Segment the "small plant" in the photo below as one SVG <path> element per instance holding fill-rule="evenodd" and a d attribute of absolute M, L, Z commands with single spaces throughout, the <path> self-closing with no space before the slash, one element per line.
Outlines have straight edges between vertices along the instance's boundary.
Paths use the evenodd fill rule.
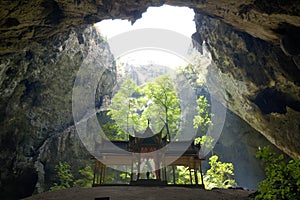
<path fill-rule="evenodd" d="M 74 180 L 74 185 L 78 187 L 92 187 L 93 175 L 93 171 L 91 167 L 89 166 L 87 166 L 83 169 L 79 170 L 79 172 L 82 178 L 78 179 L 75 182 Z"/>
<path fill-rule="evenodd" d="M 288 162 L 284 162 L 284 157 L 282 154 L 276 157 L 275 153 L 269 151 L 269 146 L 263 148 L 259 148 L 258 152 L 256 153 L 256 157 L 262 160 L 265 164 L 265 169 L 266 177 L 263 181 L 259 183 L 258 195 L 255 198 L 255 200 L 281 200 L 285 199 L 294 200 L 300 200 L 300 160 L 293 159 Z"/>
<path fill-rule="evenodd" d="M 200 137 L 195 138 L 194 142 L 195 144 L 195 145 L 200 143 L 200 144 L 202 148 L 204 144 L 204 147 L 209 148 L 211 148 L 214 141 L 214 138 L 208 135 L 205 135 Z"/>
<path fill-rule="evenodd" d="M 204 176 L 204 182 L 205 186 L 207 189 L 218 188 L 226 188 L 235 187 L 236 183 L 234 179 L 233 180 L 234 172 L 234 167 L 232 163 L 224 163 L 220 161 L 218 161 L 218 155 L 214 155 L 209 158 L 209 161 L 210 169 L 206 171 L 206 172 Z"/>
<path fill-rule="evenodd" d="M 59 162 L 55 167 L 55 171 L 56 171 L 59 181 L 58 183 L 54 183 L 54 186 L 51 187 L 50 190 L 56 190 L 69 188 L 71 187 L 73 182 L 73 178 L 74 178 L 72 174 L 70 165 L 68 163 L 64 162 Z"/>

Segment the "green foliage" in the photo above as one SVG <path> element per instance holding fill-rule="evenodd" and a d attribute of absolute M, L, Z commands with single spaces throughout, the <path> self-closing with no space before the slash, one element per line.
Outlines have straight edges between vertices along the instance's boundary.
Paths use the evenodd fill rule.
<path fill-rule="evenodd" d="M 197 129 L 198 129 L 198 133 L 203 134 L 205 134 L 210 126 L 212 126 L 211 116 L 210 109 L 210 105 L 207 100 L 204 96 L 200 96 L 197 101 L 197 114 L 194 118 L 193 120 L 194 128 Z M 207 148 L 211 148 L 214 141 L 214 140 L 215 139 L 210 136 L 204 135 L 201 137 L 196 137 L 195 140 L 195 144 L 201 143 L 199 144 Z"/>
<path fill-rule="evenodd" d="M 265 167 L 266 179 L 259 183 L 258 195 L 254 198 L 257 200 L 263 199 L 264 200 L 271 200 L 275 199 L 279 200 L 288 199 L 294 199 L 292 200 L 300 199 L 300 160 L 293 159 L 288 162 L 284 162 L 284 157 L 282 154 L 276 157 L 275 153 L 269 151 L 269 146 L 263 148 L 259 148 L 258 152 L 256 153 L 256 157 L 261 159 L 265 163 Z"/>
<path fill-rule="evenodd" d="M 119 127 L 118 124 L 114 123 L 111 123 L 109 122 L 103 125 L 102 126 L 102 130 L 105 134 L 108 139 L 111 140 L 123 140 L 127 139 L 127 135 L 126 132 Z"/>
<path fill-rule="evenodd" d="M 193 121 L 194 127 L 194 128 L 199 129 L 201 133 L 205 133 L 210 125 L 212 125 L 212 123 L 210 113 L 210 105 L 207 100 L 204 96 L 200 96 L 197 101 L 198 107 L 197 105 L 197 109 L 198 115 L 195 116 Z"/>
<path fill-rule="evenodd" d="M 55 185 L 51 187 L 50 190 L 57 190 L 61 189 L 70 188 L 71 187 L 73 182 L 73 178 L 74 178 L 72 174 L 70 165 L 68 163 L 64 162 L 59 162 L 55 167 L 55 171 L 56 171 L 59 182 L 54 184 Z"/>
<path fill-rule="evenodd" d="M 234 187 L 236 186 L 236 182 L 233 178 L 234 174 L 233 170 L 234 170 L 233 164 L 231 163 L 225 163 L 218 161 L 218 155 L 214 155 L 209 158 L 209 162 L 210 168 L 211 169 L 207 170 L 204 176 L 204 182 L 205 186 L 207 189 L 218 188 L 225 188 Z"/>
<path fill-rule="evenodd" d="M 179 100 L 173 83 L 169 75 L 165 75 L 157 78 L 152 82 L 149 82 L 139 87 L 131 80 L 128 78 L 121 84 L 120 89 L 114 96 L 112 99 L 112 106 L 108 114 L 116 124 L 108 124 L 103 127 L 104 131 L 109 137 L 123 139 L 127 139 L 126 132 L 131 132 L 133 128 L 138 131 L 142 131 L 146 129 L 148 119 L 151 119 L 155 131 L 159 131 L 162 127 L 166 126 L 169 133 L 176 134 L 179 124 L 180 113 Z"/>
<path fill-rule="evenodd" d="M 74 186 L 79 187 L 92 187 L 93 175 L 94 172 L 93 171 L 91 167 L 89 166 L 87 166 L 83 169 L 79 170 L 79 172 L 81 176 L 81 178 L 76 180 L 75 182 L 74 180 Z"/>
<path fill-rule="evenodd" d="M 164 75 L 157 78 L 154 82 L 150 82 L 143 87 L 142 90 L 147 97 L 153 104 L 147 113 L 147 115 L 156 121 L 156 125 L 160 127 L 166 126 L 168 133 L 172 134 L 176 134 L 178 130 L 178 126 L 179 122 L 180 114 L 181 113 L 179 105 L 179 101 L 174 84 L 173 84 L 171 79 L 169 75 Z"/>
<path fill-rule="evenodd" d="M 79 172 L 80 176 L 82 177 L 74 181 L 74 177 L 71 171 L 71 166 L 66 162 L 59 162 L 55 167 L 56 175 L 59 181 L 58 182 L 53 184 L 55 185 L 50 188 L 51 191 L 56 190 L 64 189 L 69 188 L 74 186 L 77 187 L 91 187 L 92 185 L 93 175 L 93 171 L 91 167 L 89 166 L 87 166 L 83 169 L 79 170 Z"/>
<path fill-rule="evenodd" d="M 211 148 L 213 141 L 214 143 L 214 138 L 210 136 L 207 135 L 203 135 L 205 136 L 195 138 L 194 143 L 195 141 L 195 144 L 201 143 L 199 144 L 203 147 L 204 144 L 206 148 Z"/>
<path fill-rule="evenodd" d="M 134 95 L 137 88 L 137 86 L 128 76 L 127 78 L 120 86 L 120 90 L 116 93 L 112 99 L 112 105 L 108 113 L 118 126 L 117 131 L 123 130 L 126 131 L 129 127 L 133 127 L 135 125 L 134 120 L 135 122 L 134 117 L 136 117 L 137 110 L 133 109 L 133 105 L 132 104 L 134 100 L 133 99 L 133 95 Z M 118 131 L 117 135 L 122 135 L 123 133 Z"/>
<path fill-rule="evenodd" d="M 176 168 L 177 176 L 176 183 L 179 184 L 190 184 L 190 177 L 189 168 L 187 167 L 181 166 L 177 166 Z"/>

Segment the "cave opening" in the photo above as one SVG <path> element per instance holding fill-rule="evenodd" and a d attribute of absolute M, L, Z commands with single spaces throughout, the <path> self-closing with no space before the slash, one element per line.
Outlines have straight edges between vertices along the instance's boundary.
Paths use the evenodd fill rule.
<path fill-rule="evenodd" d="M 193 120 L 196 110 L 197 99 L 202 95 L 210 102 L 210 95 L 205 84 L 207 72 L 207 67 L 210 65 L 211 57 L 209 52 L 199 44 L 195 46 L 195 39 L 196 25 L 194 21 L 194 10 L 186 7 L 177 7 L 165 5 L 160 7 L 151 7 L 144 13 L 142 18 L 138 20 L 132 25 L 129 22 L 121 20 L 104 20 L 94 25 L 102 36 L 108 43 L 116 61 L 116 83 L 113 89 L 111 97 L 105 97 L 101 99 L 100 108 L 102 111 L 108 108 L 108 112 L 112 113 L 108 117 L 102 114 L 98 114 L 98 120 L 100 124 L 112 134 L 107 136 L 116 140 L 127 140 L 129 136 L 122 136 L 120 130 L 112 130 L 110 125 L 114 123 L 127 135 L 145 130 L 146 121 L 150 122 L 150 126 L 153 132 L 157 133 L 170 123 L 170 137 L 168 142 L 177 140 L 177 137 L 193 137 L 195 133 L 199 137 L 205 135 L 207 127 L 200 130 L 194 129 Z M 159 110 L 155 97 L 152 99 L 147 96 L 147 91 L 150 87 L 147 83 L 152 82 L 158 83 L 160 77 L 165 77 L 163 84 L 169 85 L 169 80 L 165 75 L 170 76 L 175 87 L 179 100 L 181 114 L 178 118 L 174 117 L 179 114 L 174 113 L 172 122 L 162 120 L 154 115 L 155 113 L 164 119 L 166 114 Z M 141 41 L 141 46 L 135 46 L 131 49 L 127 49 L 123 52 L 118 54 L 114 49 L 114 45 L 120 47 Z M 138 33 L 132 37 L 123 39 L 122 35 L 128 36 L 128 33 Z M 127 88 L 135 87 L 136 84 L 138 88 L 138 93 L 135 89 L 127 92 Z M 123 104 L 123 107 L 119 106 L 114 105 L 114 101 Z M 120 171 L 124 171 L 123 165 L 120 168 L 113 166 Z M 128 97 L 124 97 L 124 93 L 132 93 Z M 114 118 L 114 113 L 120 112 L 120 115 Z M 173 183 L 171 175 L 167 182 Z M 164 130 L 163 134 L 167 135 L 169 133 Z M 167 91 L 170 95 L 174 91 Z M 148 87 L 143 91 L 143 87 Z M 122 96 L 123 100 L 119 101 Z M 114 106 L 117 108 L 113 111 Z M 117 45 L 114 41 L 118 41 Z M 172 107 L 173 110 L 178 109 Z M 102 125 L 101 122 L 106 121 Z M 186 132 L 189 136 L 185 136 Z M 177 77 L 184 77 L 183 79 Z"/>
<path fill-rule="evenodd" d="M 123 78 L 130 73 L 137 73 L 136 76 L 140 75 L 142 75 L 135 80 L 138 85 L 143 83 L 147 80 L 151 79 L 152 74 L 142 74 L 146 71 L 141 72 L 142 68 L 151 68 L 156 71 L 160 70 L 161 75 L 170 71 L 175 71 L 184 68 L 190 64 L 198 65 L 198 72 L 192 70 L 194 74 L 199 78 L 193 77 L 193 81 L 197 82 L 205 82 L 205 78 L 207 74 L 207 68 L 211 61 L 211 57 L 210 53 L 202 42 L 203 42 L 199 34 L 197 34 L 195 20 L 194 22 L 195 13 L 193 9 L 186 7 L 181 7 L 166 5 L 159 7 L 149 7 L 145 13 L 143 13 L 142 18 L 138 20 L 133 24 L 125 20 L 113 19 L 103 20 L 93 25 L 97 30 L 108 43 L 109 44 L 116 61 L 117 75 L 117 79 Z M 168 37 L 174 37 L 174 40 L 168 38 L 173 43 L 184 42 L 189 44 L 177 45 L 170 45 L 166 48 L 153 45 L 153 47 L 149 46 L 149 43 L 144 46 L 133 49 L 128 49 L 120 55 L 112 50 L 115 44 L 111 44 L 111 41 L 119 37 L 123 39 L 120 35 L 144 29 L 162 29 L 161 35 L 154 35 L 153 38 L 158 38 L 157 41 L 149 40 L 154 43 L 161 43 Z M 173 33 L 183 36 L 188 41 L 176 41 L 176 36 L 169 35 L 164 35 L 164 30 L 168 30 L 167 34 Z M 147 31 L 133 36 L 144 38 L 146 40 L 151 37 L 152 32 L 147 32 Z M 126 45 L 131 43 L 135 43 L 137 38 L 131 37 L 129 41 L 119 41 L 118 46 Z M 175 48 L 183 48 L 180 52 Z M 135 76 L 131 74 L 130 77 Z M 172 49 L 166 49 L 170 47 Z M 205 93 L 202 89 L 201 91 Z"/>
<path fill-rule="evenodd" d="M 112 20 L 104 20 L 94 25 L 96 29 L 108 43 L 116 62 L 116 82 L 113 88 L 112 95 L 101 98 L 101 103 L 96 100 L 96 104 L 101 109 L 106 109 L 112 103 L 111 100 L 116 93 L 123 87 L 122 84 L 128 76 L 138 87 L 160 76 L 166 75 L 174 77 L 175 74 L 182 73 L 185 77 L 187 82 L 190 82 L 197 96 L 204 95 L 208 100 L 210 96 L 205 84 L 206 78 L 208 72 L 207 68 L 211 62 L 211 58 L 210 54 L 201 43 L 197 43 L 203 40 L 197 40 L 196 25 L 194 20 L 195 14 L 194 10 L 187 7 L 179 7 L 164 5 L 160 7 L 149 7 L 139 20 L 132 24 L 128 21 L 116 19 Z M 142 45 L 137 47 L 133 45 L 132 49 L 127 49 L 123 52 L 119 53 L 115 53 L 114 49 L 116 45 L 117 48 L 139 42 L 141 39 Z M 135 32 L 138 33 L 132 37 L 122 37 L 122 35 Z M 179 45 L 168 44 L 170 43 L 179 43 Z M 127 101 L 128 109 L 131 105 Z M 123 129 L 128 130 L 131 128 L 125 127 Z M 163 43 L 161 46 L 156 43 Z M 151 40 L 152 36 L 156 40 Z M 136 98 L 136 93 L 132 98 Z M 117 44 L 114 43 L 117 39 Z"/>
<path fill-rule="evenodd" d="M 135 23 L 131 24 L 129 21 L 116 19 L 112 20 L 104 20 L 94 25 L 103 37 L 108 40 L 109 45 L 111 46 L 110 41 L 115 38 L 125 33 L 143 29 L 155 29 L 168 30 L 171 32 L 175 32 L 191 40 L 191 36 L 196 32 L 196 26 L 194 20 L 194 10 L 187 7 L 178 7 L 166 5 L 159 7 L 149 7 L 145 13 L 143 13 L 142 18 L 137 20 Z M 180 55 L 177 54 L 176 50 L 172 49 L 165 49 L 156 47 L 154 43 L 153 47 L 148 45 L 139 47 L 135 49 L 131 49 L 126 52 L 122 52 L 122 55 L 114 55 L 117 62 L 117 64 L 123 63 L 128 63 L 136 66 L 141 65 L 162 65 L 173 68 L 179 66 L 187 65 L 187 60 Z M 146 38 L 152 37 L 152 32 L 141 33 L 134 36 L 139 37 L 143 37 L 147 40 L 152 40 Z M 181 48 L 191 48 L 183 50 L 191 52 L 192 46 L 185 46 L 185 43 Z M 161 42 L 166 39 L 162 36 L 157 38 L 157 42 Z M 128 38 L 130 39 L 129 43 L 134 43 L 137 38 Z M 118 46 L 126 45 L 126 42 L 117 44 Z M 174 43 L 177 43 L 176 38 L 174 38 Z"/>

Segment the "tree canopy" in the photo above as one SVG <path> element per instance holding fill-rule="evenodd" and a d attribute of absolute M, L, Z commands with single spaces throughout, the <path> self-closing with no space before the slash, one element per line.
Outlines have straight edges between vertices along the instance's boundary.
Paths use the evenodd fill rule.
<path fill-rule="evenodd" d="M 111 125 L 109 128 L 104 126 L 105 129 L 110 130 L 115 130 L 120 139 L 122 134 L 126 134 L 126 132 L 133 133 L 133 130 L 142 131 L 146 129 L 149 119 L 151 122 L 153 131 L 159 131 L 164 127 L 166 127 L 167 134 L 176 134 L 178 130 L 180 117 L 180 110 L 179 101 L 175 87 L 170 76 L 164 75 L 157 78 L 152 81 L 138 87 L 133 81 L 128 78 L 120 85 L 120 90 L 116 93 L 112 99 L 112 105 L 109 110 L 108 114 L 115 123 L 113 129 Z"/>
<path fill-rule="evenodd" d="M 134 134 L 135 130 L 140 132 L 145 130 L 149 121 L 154 132 L 157 132 L 164 128 L 170 142 L 180 130 L 181 120 L 183 110 L 180 106 L 180 100 L 176 89 L 180 89 L 179 85 L 174 85 L 172 78 L 168 75 L 162 75 L 138 87 L 135 82 L 128 77 L 120 84 L 120 89 L 112 98 L 112 104 L 107 115 L 111 116 L 112 122 L 104 125 L 103 130 L 110 139 L 128 139 L 128 134 Z M 205 95 L 199 95 L 196 108 L 190 107 L 196 111 L 195 117 L 188 119 L 191 123 L 191 129 L 198 129 L 195 142 L 204 145 L 209 148 L 215 140 L 210 136 L 204 135 L 212 124 L 210 105 Z M 227 188 L 231 186 L 235 186 L 235 182 L 233 178 L 233 167 L 232 163 L 225 163 L 218 161 L 218 156 L 215 155 L 210 157 L 209 162 L 210 168 L 205 175 L 205 183 L 208 188 L 218 187 L 221 188 Z M 182 178 L 178 179 L 178 183 L 185 183 L 188 179 L 189 175 L 187 169 L 183 167 L 177 169 L 178 175 Z M 204 83 L 200 81 L 193 87 L 199 87 Z M 183 71 L 183 72 L 188 74 L 188 71 Z M 194 79 L 197 76 L 193 74 Z M 186 107 L 191 105 L 182 105 Z M 184 87 L 180 88 L 184 91 Z"/>

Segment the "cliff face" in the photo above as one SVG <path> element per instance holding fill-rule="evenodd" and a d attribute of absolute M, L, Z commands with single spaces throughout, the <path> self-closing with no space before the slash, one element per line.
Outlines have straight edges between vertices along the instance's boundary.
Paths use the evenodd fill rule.
<path fill-rule="evenodd" d="M 1 81 L 0 94 L 1 118 L 0 122 L 1 132 L 1 167 L 1 194 L 8 190 L 14 193 L 10 195 L 19 194 L 30 195 L 34 189 L 33 183 L 42 177 L 37 175 L 36 167 L 40 169 L 44 168 L 51 169 L 61 159 L 73 156 L 78 157 L 79 153 L 74 153 L 74 151 L 82 151 L 80 144 L 73 146 L 72 142 L 77 142 L 74 139 L 64 143 L 63 148 L 59 148 L 67 137 L 66 129 L 73 124 L 72 111 L 72 90 L 78 70 L 84 59 L 86 64 L 95 63 L 95 59 L 102 59 L 105 65 L 95 67 L 106 70 L 97 86 L 102 90 L 98 90 L 97 95 L 99 101 L 103 96 L 111 93 L 111 87 L 114 83 L 115 77 L 115 71 L 114 60 L 107 44 L 93 27 L 85 28 L 70 29 L 67 33 L 59 34 L 49 38 L 42 43 L 34 43 L 14 54 L 7 56 L 1 58 Z M 47 151 L 50 155 L 44 155 Z M 95 54 L 92 56 L 88 56 L 88 54 Z M 63 151 L 64 157 L 60 155 Z M 74 135 L 70 138 L 77 138 Z M 103 85 L 108 86 L 103 89 Z M 38 169 L 39 173 L 44 173 Z"/>
<path fill-rule="evenodd" d="M 205 38 L 207 47 L 211 52 L 215 65 L 209 69 L 211 79 L 216 74 L 220 75 L 221 80 L 208 79 L 214 87 L 212 92 L 218 96 L 228 108 L 265 136 L 265 137 L 279 148 L 291 156 L 299 158 L 300 146 L 298 142 L 300 138 L 300 94 L 299 85 L 300 71 L 295 64 L 291 57 L 284 55 L 279 46 L 274 45 L 260 39 L 255 38 L 248 34 L 232 28 L 230 25 L 222 23 L 221 20 L 199 14 L 196 15 L 197 32 L 201 38 Z"/>
<path fill-rule="evenodd" d="M 255 157 L 258 147 L 270 146 L 271 150 L 278 153 L 283 153 L 273 145 L 257 131 L 235 114 L 227 109 L 225 124 L 220 137 L 214 148 L 214 153 L 219 156 L 220 161 L 229 162 L 233 163 L 234 167 L 234 177 L 238 185 L 238 186 L 254 190 L 258 188 L 258 182 L 265 178 L 264 167 L 260 161 L 260 160 Z"/>
<path fill-rule="evenodd" d="M 127 19 L 133 22 L 150 6 L 159 6 L 165 3 L 178 6 L 187 6 L 195 9 L 198 43 L 205 40 L 216 64 L 210 68 L 210 73 L 217 73 L 221 75 L 223 85 L 216 81 L 212 92 L 217 93 L 227 107 L 279 148 L 292 157 L 300 158 L 300 116 L 300 66 L 300 38 L 300 1 L 235 0 L 206 0 L 192 1 L 170 0 L 148 0 L 144 1 L 128 0 L 76 1 L 53 0 L 19 1 L 1 0 L 0 12 L 0 147 L 1 194 L 19 197 L 30 194 L 33 190 L 37 181 L 42 184 L 37 187 L 43 189 L 43 170 L 51 168 L 53 158 L 44 152 L 53 152 L 58 155 L 64 143 L 68 143 L 66 138 L 73 138 L 71 99 L 72 89 L 77 71 L 88 54 L 92 49 L 99 48 L 99 52 L 95 52 L 95 57 L 109 59 L 105 75 L 101 79 L 97 96 L 101 105 L 101 96 L 110 95 L 111 86 L 114 81 L 114 72 L 113 59 L 105 42 L 90 25 L 105 19 Z M 79 157 L 87 152 L 75 152 L 69 151 Z M 75 141 L 74 148 L 81 148 Z M 59 158 L 68 157 L 62 154 Z"/>

